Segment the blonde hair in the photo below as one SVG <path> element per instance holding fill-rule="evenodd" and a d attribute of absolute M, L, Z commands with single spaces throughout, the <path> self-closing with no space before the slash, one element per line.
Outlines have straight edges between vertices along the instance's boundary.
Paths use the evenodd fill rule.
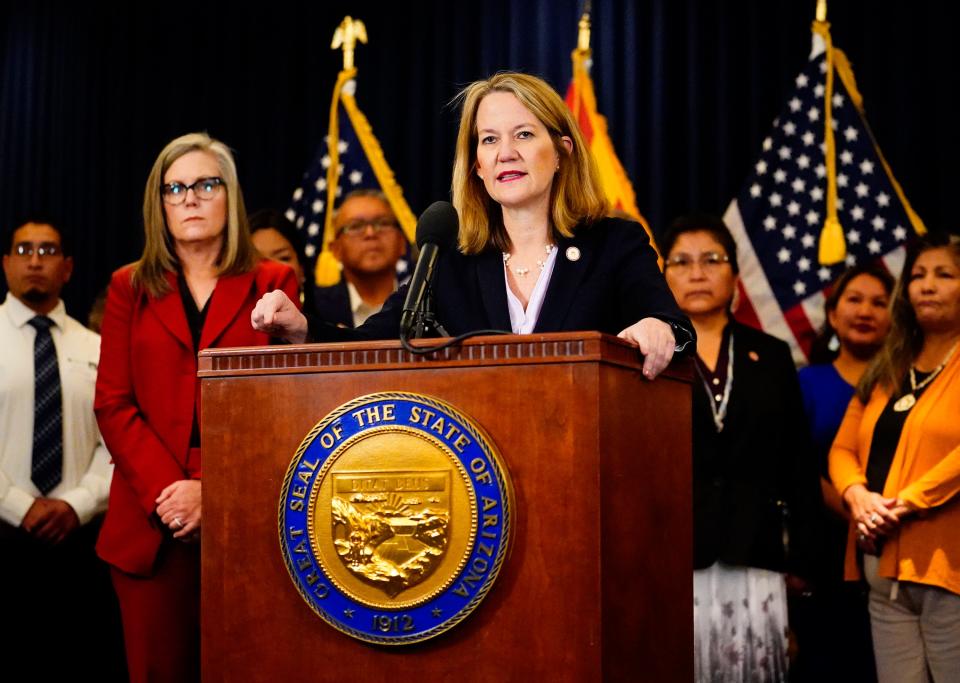
<path fill-rule="evenodd" d="M 960 236 L 943 233 L 928 233 L 914 244 L 908 251 L 902 271 L 893 292 L 891 303 L 891 328 L 881 348 L 863 375 L 856 389 L 857 396 L 864 404 L 868 401 L 874 388 L 878 385 L 891 394 L 896 394 L 913 361 L 923 348 L 924 334 L 917 321 L 916 315 L 909 298 L 909 285 L 914 265 L 921 254 L 934 249 L 947 248 L 960 267 Z"/>
<path fill-rule="evenodd" d="M 460 221 L 459 242 L 461 251 L 466 254 L 480 253 L 491 244 L 504 251 L 510 249 L 510 240 L 504 228 L 501 208 L 487 193 L 482 180 L 478 177 L 476 153 L 478 138 L 476 117 L 480 102 L 492 92 L 512 93 L 547 129 L 559 157 L 559 167 L 551 189 L 551 220 L 554 231 L 566 237 L 572 237 L 574 227 L 581 223 L 592 223 L 607 215 L 608 203 L 604 194 L 596 164 L 577 123 L 563 101 L 553 88 L 540 78 L 517 72 L 500 72 L 488 79 L 474 82 L 462 90 L 453 101 L 461 103 L 462 110 L 456 148 L 452 184 L 453 203 L 458 212 Z M 569 137 L 573 144 L 569 152 L 562 142 L 562 137 Z"/>
<path fill-rule="evenodd" d="M 248 221 L 232 153 L 226 145 L 204 133 L 191 133 L 177 138 L 166 145 L 155 161 L 147 180 L 144 194 L 143 211 L 145 246 L 142 256 L 134 265 L 132 280 L 134 287 L 141 287 L 154 297 L 159 297 L 171 289 L 165 274 L 177 270 L 177 259 L 166 222 L 161 191 L 165 173 L 176 160 L 193 151 L 202 151 L 211 154 L 217 161 L 227 194 L 227 217 L 224 243 L 219 259 L 218 274 L 225 275 L 249 272 L 259 259 L 250 237 Z"/>

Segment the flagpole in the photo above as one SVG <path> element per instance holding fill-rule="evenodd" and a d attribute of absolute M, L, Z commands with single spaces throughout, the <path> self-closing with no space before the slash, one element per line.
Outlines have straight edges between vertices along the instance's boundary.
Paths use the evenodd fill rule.
<path fill-rule="evenodd" d="M 334 238 L 333 216 L 337 189 L 339 182 L 339 147 L 336 143 L 339 138 L 339 126 L 338 107 L 343 86 L 356 76 L 357 71 L 354 65 L 355 50 L 357 41 L 367 44 L 366 26 L 362 22 L 347 15 L 336 29 L 331 44 L 331 50 L 343 49 L 343 68 L 339 74 L 333 92 L 329 113 L 327 145 L 330 163 L 327 169 L 327 199 L 322 242 L 315 269 L 315 281 L 321 285 L 333 284 L 339 277 L 339 263 L 326 247 Z"/>
<path fill-rule="evenodd" d="M 658 256 L 658 262 L 662 266 L 662 261 L 651 230 L 636 205 L 636 197 L 631 183 L 617 156 L 609 137 L 605 118 L 597 110 L 596 96 L 590 74 L 592 60 L 591 37 L 590 0 L 586 0 L 578 25 L 577 44 L 571 55 L 573 72 L 570 86 L 565 97 L 566 103 L 584 134 L 588 148 L 597 163 L 604 191 L 613 208 L 640 222 L 649 237 L 651 245 Z"/>
<path fill-rule="evenodd" d="M 813 31 L 823 38 L 825 45 L 825 60 L 826 66 L 824 104 L 824 124 L 825 162 L 827 174 L 826 215 L 819 239 L 818 260 L 823 265 L 832 265 L 843 261 L 847 254 L 846 244 L 843 229 L 839 219 L 837 208 L 837 187 L 836 148 L 833 127 L 832 98 L 834 74 L 834 52 L 828 23 L 826 19 L 827 11 L 826 0 L 818 0 L 816 11 L 816 20 L 813 25 Z"/>

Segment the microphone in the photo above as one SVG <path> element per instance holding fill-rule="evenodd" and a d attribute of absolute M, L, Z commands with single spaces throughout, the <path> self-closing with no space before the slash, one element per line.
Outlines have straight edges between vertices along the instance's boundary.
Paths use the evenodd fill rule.
<path fill-rule="evenodd" d="M 422 324 L 423 316 L 421 310 L 425 304 L 432 281 L 434 267 L 441 248 L 453 248 L 456 244 L 459 225 L 458 214 L 450 202 L 438 201 L 430 205 L 421 215 L 416 228 L 416 241 L 420 251 L 414 272 L 409 283 L 400 321 L 400 339 L 409 339 L 414 328 Z"/>

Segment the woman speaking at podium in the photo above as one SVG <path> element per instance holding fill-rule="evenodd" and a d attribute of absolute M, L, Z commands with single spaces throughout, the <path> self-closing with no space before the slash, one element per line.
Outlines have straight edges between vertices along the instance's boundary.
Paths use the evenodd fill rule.
<path fill-rule="evenodd" d="M 458 98 L 463 104 L 452 181 L 453 204 L 460 217 L 455 248 L 440 250 L 434 271 L 433 295 L 435 317 L 449 335 L 493 329 L 522 333 L 593 330 L 614 334 L 637 345 L 645 358 L 643 372 L 651 379 L 666 367 L 675 352 L 693 340 L 692 325 L 679 310 L 657 266 L 656 256 L 641 225 L 610 217 L 596 165 L 575 120 L 557 93 L 541 79 L 521 73 L 503 72 L 465 87 Z M 395 293 L 380 312 L 356 330 L 349 332 L 306 319 L 283 292 L 274 291 L 261 298 L 251 315 L 254 328 L 294 342 L 397 338 L 406 287 Z"/>

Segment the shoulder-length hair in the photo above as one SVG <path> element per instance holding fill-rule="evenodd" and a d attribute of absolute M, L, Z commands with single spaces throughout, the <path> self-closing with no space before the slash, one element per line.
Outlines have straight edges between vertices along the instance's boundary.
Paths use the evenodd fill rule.
<path fill-rule="evenodd" d="M 825 316 L 823 326 L 812 343 L 809 358 L 811 364 L 825 364 L 833 362 L 839 354 L 839 346 L 831 349 L 831 343 L 836 332 L 829 321 L 829 314 L 836 310 L 843 295 L 848 286 L 853 280 L 862 275 L 866 275 L 880 282 L 889 298 L 895 286 L 895 279 L 887 270 L 877 263 L 870 263 L 853 266 L 847 269 L 837 278 L 825 300 L 824 307 Z"/>
<path fill-rule="evenodd" d="M 474 82 L 462 90 L 453 101 L 461 103 L 462 110 L 456 148 L 452 184 L 453 203 L 458 212 L 460 221 L 459 240 L 460 251 L 467 254 L 479 253 L 492 244 L 502 251 L 510 250 L 510 240 L 504 228 L 500 206 L 489 197 L 482 181 L 477 174 L 477 112 L 481 101 L 492 92 L 507 92 L 513 94 L 548 130 L 560 160 L 559 167 L 552 186 L 550 199 L 552 228 L 561 235 L 570 238 L 576 225 L 593 223 L 607 215 L 608 206 L 596 164 L 576 121 L 556 91 L 540 78 L 517 72 L 500 72 L 488 79 Z M 568 137 L 572 142 L 572 150 L 568 151 L 562 142 L 561 137 Z"/>
<path fill-rule="evenodd" d="M 177 138 L 166 145 L 155 161 L 146 183 L 143 205 L 145 247 L 142 256 L 134 265 L 132 280 L 134 287 L 141 287 L 154 297 L 159 297 L 171 290 L 166 274 L 177 269 L 178 262 L 166 221 L 161 190 L 165 173 L 176 160 L 193 151 L 203 151 L 212 155 L 217 161 L 227 194 L 227 218 L 224 243 L 218 262 L 218 275 L 228 275 L 251 271 L 259 258 L 250 236 L 247 216 L 238 180 L 235 162 L 230 149 L 223 143 L 204 133 L 191 133 Z"/>
<path fill-rule="evenodd" d="M 960 264 L 960 236 L 943 233 L 929 233 L 914 243 L 908 251 L 900 277 L 895 287 L 891 304 L 891 329 L 884 343 L 858 384 L 857 395 L 862 402 L 867 402 L 874 388 L 878 385 L 892 394 L 901 384 L 913 361 L 923 347 L 924 339 L 923 331 L 918 325 L 915 313 L 910 301 L 908 289 L 913 268 L 919 256 L 924 252 L 945 247 L 951 251 L 958 264 Z"/>

